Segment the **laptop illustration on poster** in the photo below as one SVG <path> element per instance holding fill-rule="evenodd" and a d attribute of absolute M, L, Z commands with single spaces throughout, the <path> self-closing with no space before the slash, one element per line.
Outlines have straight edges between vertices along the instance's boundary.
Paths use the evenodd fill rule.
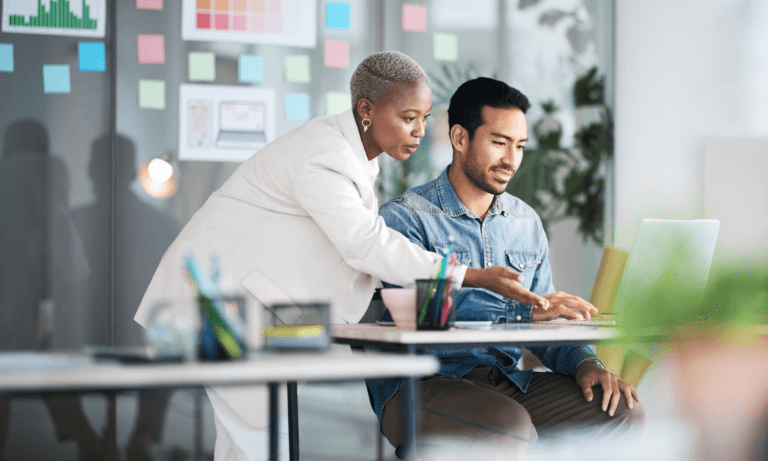
<path fill-rule="evenodd" d="M 216 141 L 216 146 L 220 148 L 245 149 L 259 149 L 267 144 L 265 132 L 265 108 L 263 103 L 259 102 L 237 101 L 221 101 L 220 106 L 219 132 Z"/>

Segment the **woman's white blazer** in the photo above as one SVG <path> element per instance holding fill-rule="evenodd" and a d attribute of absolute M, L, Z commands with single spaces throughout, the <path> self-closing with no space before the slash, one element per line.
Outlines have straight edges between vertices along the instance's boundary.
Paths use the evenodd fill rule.
<path fill-rule="evenodd" d="M 146 328 L 148 314 L 155 303 L 170 300 L 196 309 L 182 263 L 185 252 L 192 252 L 198 261 L 206 263 L 213 252 L 219 255 L 221 271 L 229 274 L 235 286 L 253 297 L 254 306 L 283 302 L 330 301 L 333 322 L 357 323 L 363 315 L 373 294 L 376 278 L 398 285 L 411 285 L 415 279 L 433 277 L 440 263 L 440 256 L 416 246 L 398 232 L 388 228 L 379 216 L 374 181 L 378 173 L 378 161 L 367 159 L 352 112 L 348 110 L 340 115 L 317 118 L 277 139 L 256 153 L 239 167 L 219 190 L 215 191 L 191 219 L 165 253 L 135 315 L 135 320 Z M 251 411 L 237 403 L 234 410 Z"/>

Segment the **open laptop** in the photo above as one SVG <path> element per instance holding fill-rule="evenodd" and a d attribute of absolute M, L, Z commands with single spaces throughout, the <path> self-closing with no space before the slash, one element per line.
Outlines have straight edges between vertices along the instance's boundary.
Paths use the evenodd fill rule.
<path fill-rule="evenodd" d="M 263 103 L 259 102 L 233 101 L 221 101 L 220 107 L 219 131 L 215 145 L 220 148 L 251 149 L 259 149 L 267 144 L 265 132 L 265 108 Z"/>
<path fill-rule="evenodd" d="M 677 293 L 670 293 L 670 309 L 674 309 L 680 294 L 690 298 L 693 303 L 702 296 L 706 287 L 720 224 L 718 220 L 674 220 L 646 219 L 641 222 L 635 237 L 634 245 L 625 266 L 612 312 L 620 317 L 626 309 L 639 308 L 646 302 L 649 292 L 663 282 L 671 285 Z M 590 320 L 560 320 L 534 323 L 562 323 L 570 325 L 613 325 L 616 321 L 606 318 Z M 600 282 L 599 273 L 594 286 Z"/>

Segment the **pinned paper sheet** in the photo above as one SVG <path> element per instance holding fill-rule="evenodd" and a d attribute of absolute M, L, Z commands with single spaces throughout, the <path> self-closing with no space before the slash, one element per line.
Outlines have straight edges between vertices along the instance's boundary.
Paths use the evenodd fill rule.
<path fill-rule="evenodd" d="M 210 52 L 190 52 L 188 60 L 189 62 L 189 81 L 215 81 L 215 54 Z"/>
<path fill-rule="evenodd" d="M 102 42 L 79 42 L 78 49 L 79 71 L 106 71 L 105 52 L 105 44 Z"/>
<path fill-rule="evenodd" d="M 165 109 L 165 81 L 159 80 L 139 80 L 139 108 L 156 109 Z"/>
<path fill-rule="evenodd" d="M 253 82 L 263 82 L 264 78 L 264 59 L 262 56 L 252 55 L 246 55 L 244 54 L 239 56 L 239 81 L 244 83 Z"/>
<path fill-rule="evenodd" d="M 326 115 L 333 115 L 340 114 L 352 107 L 350 93 L 338 92 L 328 92 L 326 95 Z"/>
<path fill-rule="evenodd" d="M 349 67 L 349 52 L 350 46 L 349 42 L 334 40 L 326 40 L 324 50 L 324 63 L 326 67 L 339 68 L 343 68 L 345 69 Z"/>
<path fill-rule="evenodd" d="M 0 44 L 0 72 L 14 72 L 14 65 L 13 44 Z"/>
<path fill-rule="evenodd" d="M 164 41 L 164 35 L 138 35 L 138 57 L 139 63 L 150 63 L 159 64 L 165 62 Z"/>
<path fill-rule="evenodd" d="M 299 83 L 310 83 L 309 57 L 304 55 L 290 55 L 285 57 L 285 76 L 286 82 Z"/>
<path fill-rule="evenodd" d="M 137 9 L 142 9 L 163 10 L 163 0 L 136 0 L 136 5 Z M 200 3 L 206 3 L 204 2 L 197 2 Z"/>
<path fill-rule="evenodd" d="M 44 93 L 71 93 L 70 69 L 69 65 L 43 65 Z"/>
<path fill-rule="evenodd" d="M 434 33 L 434 59 L 444 61 L 456 61 L 458 58 L 458 42 L 456 34 L 440 33 Z"/>
<path fill-rule="evenodd" d="M 350 29 L 350 6 L 348 3 L 338 2 L 328 2 L 326 5 L 326 28 L 346 30 Z"/>
<path fill-rule="evenodd" d="M 309 94 L 305 93 L 287 93 L 285 96 L 285 114 L 286 120 L 307 120 L 310 118 L 309 113 Z"/>
<path fill-rule="evenodd" d="M 425 5 L 409 4 L 403 4 L 402 11 L 402 27 L 404 31 L 417 32 L 425 32 L 427 29 L 427 9 Z"/>

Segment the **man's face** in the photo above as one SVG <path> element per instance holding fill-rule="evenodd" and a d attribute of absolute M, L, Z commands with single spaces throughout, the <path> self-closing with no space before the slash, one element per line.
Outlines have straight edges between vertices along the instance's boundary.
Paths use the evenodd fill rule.
<path fill-rule="evenodd" d="M 525 115 L 519 108 L 496 108 L 484 106 L 482 110 L 483 124 L 477 128 L 464 156 L 463 165 L 463 171 L 467 178 L 480 189 L 490 194 L 499 195 L 505 191 L 508 183 L 521 164 L 523 156 L 523 148 L 527 140 L 527 124 Z"/>

